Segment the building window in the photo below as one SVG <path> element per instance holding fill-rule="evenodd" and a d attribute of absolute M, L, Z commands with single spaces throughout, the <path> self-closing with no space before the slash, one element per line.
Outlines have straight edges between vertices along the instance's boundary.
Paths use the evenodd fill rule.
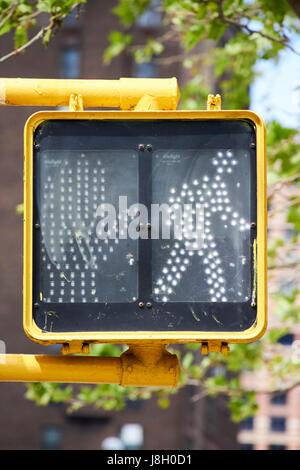
<path fill-rule="evenodd" d="M 148 37 L 157 36 L 157 30 L 160 26 L 162 17 L 160 6 L 160 0 L 152 0 L 148 7 L 145 11 L 136 21 L 136 25 L 139 30 L 144 37 L 145 42 Z M 154 78 L 158 76 L 157 65 L 151 60 L 147 62 L 134 63 L 133 75 L 138 78 Z"/>
<path fill-rule="evenodd" d="M 60 72 L 61 78 L 70 79 L 75 79 L 80 77 L 80 54 L 79 47 L 73 45 L 62 48 L 61 55 Z"/>
<path fill-rule="evenodd" d="M 289 296 L 297 289 L 297 284 L 295 280 L 288 281 L 288 283 L 285 279 L 285 281 L 280 282 L 280 290 L 284 295 Z"/>
<path fill-rule="evenodd" d="M 287 393 L 283 393 L 285 392 L 281 393 L 276 393 L 272 395 L 271 400 L 271 404 L 274 405 L 285 405 L 287 401 Z"/>
<path fill-rule="evenodd" d="M 276 432 L 284 432 L 286 429 L 286 419 L 283 417 L 271 417 L 271 431 Z"/>
<path fill-rule="evenodd" d="M 292 241 L 297 237 L 299 232 L 293 228 L 286 228 L 284 231 L 284 238 L 287 242 L 291 242 Z"/>
<path fill-rule="evenodd" d="M 251 443 L 242 443 L 242 445 L 241 443 L 239 447 L 240 449 L 241 450 L 253 450 L 254 448 L 253 444 Z"/>
<path fill-rule="evenodd" d="M 242 421 L 241 421 L 240 425 L 240 429 L 243 430 L 252 430 L 254 427 L 254 421 L 253 417 L 248 417 L 248 418 Z"/>
<path fill-rule="evenodd" d="M 286 446 L 285 445 L 277 444 L 272 444 L 270 445 L 269 446 L 269 450 L 286 450 Z"/>
<path fill-rule="evenodd" d="M 285 346 L 291 346 L 293 344 L 294 340 L 294 335 L 292 334 L 287 334 L 278 339 L 278 343 L 279 343 Z"/>
<path fill-rule="evenodd" d="M 134 76 L 138 78 L 153 78 L 157 77 L 157 69 L 156 65 L 152 62 L 143 62 L 139 63 L 135 63 L 134 68 L 135 66 L 135 71 Z"/>
<path fill-rule="evenodd" d="M 159 27 L 161 23 L 162 16 L 159 6 L 160 8 L 160 1 L 158 0 L 153 0 L 150 4 L 149 6 L 143 14 L 137 19 L 136 23 L 138 27 L 145 29 L 155 29 Z"/>
<path fill-rule="evenodd" d="M 46 427 L 43 431 L 42 438 L 42 449 L 45 450 L 60 450 L 61 438 L 61 433 L 59 429 L 53 426 L 48 426 L 50 427 Z"/>

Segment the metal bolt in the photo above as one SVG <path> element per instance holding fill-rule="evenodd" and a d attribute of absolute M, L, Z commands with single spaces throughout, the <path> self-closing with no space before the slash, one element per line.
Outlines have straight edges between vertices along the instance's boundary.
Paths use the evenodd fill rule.
<path fill-rule="evenodd" d="M 37 303 L 34 303 L 34 308 L 37 309 L 39 308 L 39 303 L 35 302 Z"/>
<path fill-rule="evenodd" d="M 250 225 L 250 226 L 252 229 L 256 228 L 256 223 L 254 222 L 253 221 Z"/>
<path fill-rule="evenodd" d="M 35 142 L 34 147 L 37 151 L 38 150 L 40 149 L 40 145 L 36 143 Z"/>
<path fill-rule="evenodd" d="M 146 148 L 147 148 L 148 151 L 152 151 L 152 145 L 151 144 L 147 144 Z"/>
<path fill-rule="evenodd" d="M 151 223 L 147 223 L 147 227 L 149 231 L 151 228 Z"/>
<path fill-rule="evenodd" d="M 87 343 L 83 343 L 82 346 L 82 353 L 85 354 L 89 354 L 89 344 Z"/>
<path fill-rule="evenodd" d="M 147 302 L 146 305 L 147 308 L 151 308 L 152 307 L 152 303 L 151 302 Z"/>
<path fill-rule="evenodd" d="M 70 353 L 70 348 L 69 344 L 65 343 L 67 344 L 63 344 L 61 351 L 63 355 L 66 355 Z"/>
<path fill-rule="evenodd" d="M 139 144 L 138 148 L 140 151 L 144 151 L 145 147 L 144 144 Z"/>
<path fill-rule="evenodd" d="M 138 308 L 143 308 L 144 306 L 144 302 L 139 302 L 138 306 L 140 307 Z"/>
<path fill-rule="evenodd" d="M 255 149 L 256 147 L 256 145 L 253 141 L 250 145 L 250 148 Z"/>
<path fill-rule="evenodd" d="M 35 229 L 40 229 L 40 226 L 37 222 L 34 226 Z"/>
<path fill-rule="evenodd" d="M 254 308 L 256 307 L 256 302 L 251 302 L 251 307 Z"/>

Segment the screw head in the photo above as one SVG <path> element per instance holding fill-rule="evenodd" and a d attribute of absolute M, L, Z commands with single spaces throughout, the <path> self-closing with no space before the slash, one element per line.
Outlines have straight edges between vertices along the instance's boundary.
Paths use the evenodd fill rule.
<path fill-rule="evenodd" d="M 152 308 L 152 303 L 151 302 L 147 302 L 146 305 L 147 308 Z"/>
<path fill-rule="evenodd" d="M 145 147 L 144 144 L 139 144 L 138 148 L 140 151 L 144 151 Z"/>
<path fill-rule="evenodd" d="M 256 223 L 254 222 L 253 221 L 250 225 L 250 226 L 252 229 L 256 228 Z"/>
<path fill-rule="evenodd" d="M 253 141 L 250 145 L 250 148 L 255 149 L 256 147 L 256 145 Z"/>
<path fill-rule="evenodd" d="M 40 226 L 37 222 L 34 226 L 35 229 L 40 229 Z"/>
<path fill-rule="evenodd" d="M 152 145 L 151 144 L 147 144 L 146 148 L 147 148 L 148 151 L 152 151 Z"/>
<path fill-rule="evenodd" d="M 39 307 L 39 303 L 35 302 L 37 303 L 33 303 L 35 304 L 33 305 L 35 309 L 38 309 Z"/>
<path fill-rule="evenodd" d="M 144 302 L 139 302 L 138 304 L 139 308 L 143 308 L 144 306 Z"/>

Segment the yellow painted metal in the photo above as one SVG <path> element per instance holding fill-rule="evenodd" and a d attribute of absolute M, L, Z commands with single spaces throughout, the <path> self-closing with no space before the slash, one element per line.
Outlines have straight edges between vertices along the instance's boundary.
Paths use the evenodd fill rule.
<path fill-rule="evenodd" d="M 30 117 L 25 126 L 25 138 L 24 213 L 24 328 L 28 336 L 33 340 L 44 344 L 81 342 L 90 343 L 114 343 L 137 344 L 143 342 L 151 342 L 159 344 L 178 343 L 191 343 L 196 342 L 217 344 L 228 343 L 245 343 L 257 340 L 264 334 L 267 324 L 267 285 L 266 240 L 267 217 L 266 198 L 266 149 L 265 126 L 261 118 L 256 114 L 250 111 L 213 110 L 209 111 L 150 111 L 144 112 L 137 110 L 133 112 L 127 112 L 111 111 L 79 112 L 60 112 L 46 111 L 37 113 Z M 247 330 L 240 332 L 203 332 L 199 331 L 159 332 L 140 331 L 124 332 L 120 331 L 108 332 L 72 332 L 64 333 L 44 332 L 37 327 L 32 318 L 32 281 L 33 269 L 32 262 L 33 184 L 32 180 L 33 160 L 33 135 L 35 130 L 42 122 L 52 119 L 73 119 L 108 120 L 121 119 L 127 120 L 179 119 L 194 120 L 221 119 L 248 119 L 255 125 L 257 142 L 257 228 L 256 251 L 256 290 L 257 318 L 255 323 Z M 144 105 L 155 106 L 157 102 L 151 98 L 142 97 Z"/>
<path fill-rule="evenodd" d="M 210 341 L 208 342 L 203 342 L 201 345 L 201 352 L 203 355 L 207 354 L 211 352 L 215 352 L 220 353 L 224 355 L 228 355 L 229 351 L 229 347 L 227 343 L 218 341 Z"/>
<path fill-rule="evenodd" d="M 36 79 L 14 78 L 0 78 L 0 105 L 43 106 L 69 106 L 70 95 L 82 96 L 82 107 L 86 108 L 91 107 L 102 107 L 119 108 L 122 110 L 130 110 L 134 109 L 143 96 L 147 95 L 156 100 L 158 109 L 165 110 L 176 110 L 180 95 L 176 78 L 168 78 L 162 79 L 158 78 L 152 79 L 121 78 L 118 80 L 86 80 Z"/>
<path fill-rule="evenodd" d="M 213 111 L 214 110 L 221 110 L 221 97 L 218 93 L 217 95 L 209 94 L 207 100 L 207 110 Z"/>
<path fill-rule="evenodd" d="M 121 362 L 119 358 L 71 356 L 39 355 L 13 354 L 2 354 L 0 357 L 0 381 L 29 382 L 41 382 L 39 381 L 65 383 L 69 382 L 76 383 L 120 383 L 122 375 L 121 366 Z"/>
<path fill-rule="evenodd" d="M 168 352 L 163 344 L 156 344 L 152 342 L 142 342 L 144 343 L 130 345 L 129 349 L 121 355 L 122 367 L 122 377 L 120 385 L 125 386 L 142 386 L 146 385 L 170 387 L 177 387 L 179 376 L 179 365 L 177 356 Z"/>
<path fill-rule="evenodd" d="M 179 372 L 179 366 L 177 356 L 166 351 L 163 345 L 157 346 L 150 344 L 139 348 L 131 347 L 119 357 L 65 356 L 12 354 L 0 354 L 0 382 L 39 382 L 107 384 L 118 384 L 122 386 L 142 386 L 177 387 Z"/>
<path fill-rule="evenodd" d="M 207 111 L 175 112 L 180 95 L 176 79 L 131 79 L 123 78 L 119 80 L 62 80 L 28 79 L 0 79 L 0 105 L 69 106 L 70 112 L 47 112 L 34 114 L 27 122 L 25 128 L 24 209 L 24 273 L 23 277 L 24 293 L 24 328 L 28 336 L 35 341 L 45 344 L 62 343 L 63 356 L 33 355 L 0 355 L 0 381 L 16 381 L 33 382 L 37 381 L 83 383 L 116 383 L 122 385 L 177 387 L 179 374 L 179 366 L 177 357 L 166 350 L 166 344 L 172 343 L 202 342 L 202 353 L 215 352 L 228 353 L 228 342 L 248 342 L 260 338 L 266 329 L 267 295 L 266 256 L 266 170 L 265 127 L 263 121 L 255 114 L 248 111 L 221 111 L 221 96 L 208 95 Z M 32 147 L 34 130 L 44 121 L 50 119 L 120 119 L 120 112 L 83 112 L 83 107 L 116 107 L 122 110 L 134 110 L 135 112 L 122 112 L 121 119 L 249 119 L 255 124 L 257 132 L 257 189 L 258 203 L 256 257 L 255 269 L 256 279 L 257 321 L 249 330 L 241 333 L 224 332 L 220 333 L 202 332 L 115 332 L 93 333 L 88 332 L 72 333 L 44 333 L 34 323 L 31 310 L 32 302 L 32 229 L 33 215 L 32 211 L 33 193 L 32 179 L 33 161 Z M 88 354 L 88 344 L 97 342 L 105 343 L 129 343 L 130 347 L 120 358 L 68 356 L 77 353 Z"/>
<path fill-rule="evenodd" d="M 77 95 L 78 94 L 71 94 L 69 98 L 69 107 L 70 111 L 83 111 L 83 98 L 81 94 Z"/>
<path fill-rule="evenodd" d="M 81 341 L 73 341 L 70 343 L 66 343 L 62 345 L 61 352 L 63 355 L 74 354 L 89 354 L 89 349 L 90 351 L 89 345 L 88 343 L 84 343 Z"/>

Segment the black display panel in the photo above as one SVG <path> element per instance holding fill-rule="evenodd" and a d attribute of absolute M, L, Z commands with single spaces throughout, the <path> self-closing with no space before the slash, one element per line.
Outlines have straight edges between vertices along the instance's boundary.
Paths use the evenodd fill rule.
<path fill-rule="evenodd" d="M 253 242 L 256 235 L 256 127 L 248 120 L 77 120 L 56 120 L 46 121 L 36 129 L 34 139 L 34 207 L 33 314 L 35 322 L 42 330 L 55 332 L 104 331 L 244 331 L 255 323 L 257 307 L 253 306 Z"/>

